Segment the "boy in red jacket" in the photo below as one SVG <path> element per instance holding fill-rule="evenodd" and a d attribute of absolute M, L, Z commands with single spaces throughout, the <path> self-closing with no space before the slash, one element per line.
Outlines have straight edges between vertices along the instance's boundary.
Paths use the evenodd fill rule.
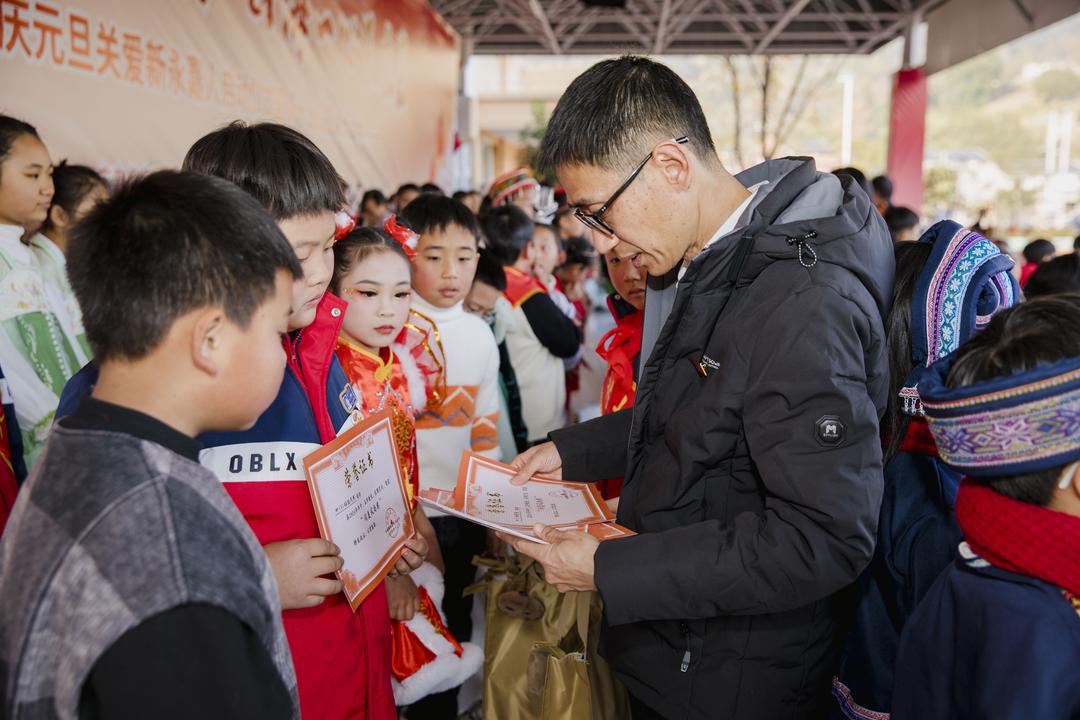
<path fill-rule="evenodd" d="M 197 140 L 184 159 L 184 169 L 228 178 L 262 202 L 279 224 L 304 269 L 303 295 L 295 299 L 287 337 L 282 338 L 289 361 L 278 397 L 253 428 L 245 432 L 205 434 L 201 462 L 215 471 L 268 553 L 279 587 L 284 613 L 284 624 L 296 669 L 303 718 L 390 720 L 397 717 L 390 682 L 389 612 L 383 586 L 371 593 L 354 614 L 332 575 L 341 565 L 338 549 L 320 538 L 303 470 L 302 458 L 345 428 L 356 399 L 334 352 L 346 304 L 326 290 L 332 275 L 336 212 L 345 205 L 342 181 L 325 155 L 308 139 L 291 128 L 267 123 L 249 126 L 236 122 Z M 398 569 L 405 572 L 420 564 L 427 545 L 417 537 Z"/>

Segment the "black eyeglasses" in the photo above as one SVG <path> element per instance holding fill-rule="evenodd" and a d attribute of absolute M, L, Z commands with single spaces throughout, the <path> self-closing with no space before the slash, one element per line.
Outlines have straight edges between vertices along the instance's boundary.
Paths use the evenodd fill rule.
<path fill-rule="evenodd" d="M 587 212 L 580 208 L 574 209 L 574 214 L 577 219 L 589 228 L 600 232 L 609 237 L 615 236 L 615 230 L 601 218 L 610 208 L 618 198 L 631 184 L 641 172 L 652 156 L 653 151 L 651 151 L 637 166 L 627 178 L 602 206 L 594 213 Z M 673 143 L 684 144 L 689 142 L 687 135 L 672 139 Z"/>

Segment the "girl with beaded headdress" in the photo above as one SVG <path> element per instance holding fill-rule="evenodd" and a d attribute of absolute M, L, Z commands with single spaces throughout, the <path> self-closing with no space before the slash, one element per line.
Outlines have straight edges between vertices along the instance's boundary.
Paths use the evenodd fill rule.
<path fill-rule="evenodd" d="M 455 687 L 477 670 L 482 655 L 477 647 L 459 644 L 446 627 L 439 613 L 444 588 L 442 559 L 433 528 L 416 500 L 419 470 L 416 447 L 415 417 L 430 403 L 440 403 L 442 396 L 443 361 L 435 325 L 411 311 L 411 264 L 418 237 L 392 214 L 381 228 L 344 229 L 335 245 L 335 267 L 330 289 L 347 303 L 336 353 L 356 395 L 356 410 L 362 417 L 388 410 L 415 523 L 427 540 L 430 550 L 427 562 L 408 576 L 386 578 L 386 588 L 391 617 L 392 656 L 391 669 L 396 704 L 408 705 L 429 694 Z"/>
<path fill-rule="evenodd" d="M 60 394 L 69 378 L 88 361 L 89 352 L 81 333 L 65 312 L 52 301 L 39 265 L 30 248 L 22 241 L 46 221 L 53 196 L 52 163 L 47 149 L 32 126 L 6 116 L 0 116 L 0 360 L 12 394 L 17 398 L 16 413 L 23 437 L 23 449 L 27 467 L 32 465 L 43 445 L 53 421 Z"/>

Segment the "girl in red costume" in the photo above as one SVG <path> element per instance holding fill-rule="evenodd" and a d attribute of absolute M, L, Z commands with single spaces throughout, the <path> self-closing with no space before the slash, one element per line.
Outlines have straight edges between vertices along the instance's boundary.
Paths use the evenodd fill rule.
<path fill-rule="evenodd" d="M 429 397 L 437 401 L 441 354 L 428 343 L 437 343 L 437 331 L 420 317 L 411 314 L 411 260 L 417 236 L 391 216 L 381 229 L 369 227 L 357 228 L 336 243 L 334 276 L 330 289 L 348 303 L 335 352 L 357 395 L 357 408 L 363 417 L 386 410 L 390 412 L 396 442 L 417 529 L 429 541 L 428 561 L 412 575 L 390 576 L 386 581 L 393 644 L 392 673 L 396 704 L 407 705 L 428 694 L 454 687 L 477 670 L 482 654 L 477 647 L 459 644 L 446 628 L 438 611 L 442 598 L 442 560 L 433 528 L 414 498 L 419 485 L 414 421 Z"/>

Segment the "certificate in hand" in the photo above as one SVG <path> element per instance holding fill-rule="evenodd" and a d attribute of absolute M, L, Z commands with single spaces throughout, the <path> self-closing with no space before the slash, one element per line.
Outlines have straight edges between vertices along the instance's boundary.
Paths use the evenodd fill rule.
<path fill-rule="evenodd" d="M 508 529 L 529 530 L 538 524 L 559 528 L 566 528 L 610 521 L 614 519 L 598 490 L 591 483 L 576 483 L 534 476 L 525 485 L 515 486 L 510 481 L 515 471 L 509 466 L 473 453 L 464 453 L 453 497 L 455 507 L 468 516 Z"/>
<path fill-rule="evenodd" d="M 322 537 L 340 547 L 344 565 L 338 572 L 351 607 L 355 609 L 386 576 L 400 556 L 407 540 L 414 532 L 412 516 L 408 509 L 407 495 L 395 445 L 389 412 L 383 412 L 370 417 L 304 458 L 304 465 L 311 496 Z"/>

